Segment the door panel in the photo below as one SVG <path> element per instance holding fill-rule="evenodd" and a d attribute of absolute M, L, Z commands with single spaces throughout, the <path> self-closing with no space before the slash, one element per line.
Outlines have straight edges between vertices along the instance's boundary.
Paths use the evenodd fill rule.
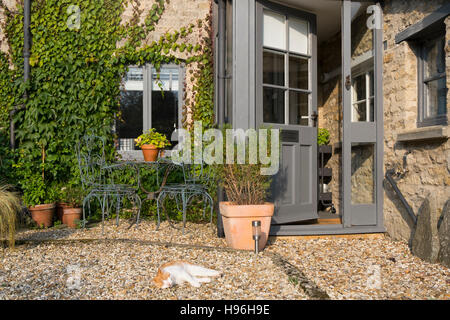
<path fill-rule="evenodd" d="M 269 200 L 275 203 L 275 212 L 271 223 L 276 224 L 292 223 L 317 218 L 317 130 L 313 115 L 317 114 L 316 55 L 316 19 L 315 15 L 261 0 L 257 4 L 257 36 L 256 59 L 257 68 L 256 109 L 256 123 L 257 127 L 262 125 L 281 130 L 280 171 L 273 178 Z M 278 33 L 277 44 L 267 36 L 277 29 L 284 31 Z"/>

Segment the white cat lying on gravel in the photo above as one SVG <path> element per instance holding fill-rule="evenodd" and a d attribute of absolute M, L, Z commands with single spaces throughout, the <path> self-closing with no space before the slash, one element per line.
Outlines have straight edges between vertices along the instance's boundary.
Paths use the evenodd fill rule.
<path fill-rule="evenodd" d="M 187 282 L 191 285 L 195 287 L 200 287 L 202 282 L 203 283 L 211 282 L 211 278 L 220 276 L 221 272 L 210 269 L 205 268 L 185 261 L 174 261 L 163 265 L 159 268 L 156 276 L 153 280 L 153 282 L 157 287 L 162 289 L 167 288 Z"/>

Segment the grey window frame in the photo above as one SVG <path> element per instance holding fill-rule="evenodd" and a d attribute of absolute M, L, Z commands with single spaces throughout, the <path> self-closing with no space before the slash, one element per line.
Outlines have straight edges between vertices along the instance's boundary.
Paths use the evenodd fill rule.
<path fill-rule="evenodd" d="M 418 54 L 417 65 L 418 63 L 418 108 L 417 127 L 422 127 L 440 125 L 448 125 L 448 120 L 447 116 L 448 112 L 446 108 L 446 113 L 427 118 L 425 116 L 427 109 L 427 101 L 426 86 L 428 82 L 434 81 L 442 78 L 446 78 L 446 70 L 442 73 L 425 79 L 426 57 L 426 52 L 430 45 L 445 38 L 445 31 L 443 30 L 442 32 L 436 33 L 431 37 L 425 40 L 415 42 L 416 43 Z M 447 86 L 446 91 L 450 90 Z M 445 48 L 444 50 L 444 58 L 445 56 Z M 446 106 L 448 102 L 446 98 Z"/>

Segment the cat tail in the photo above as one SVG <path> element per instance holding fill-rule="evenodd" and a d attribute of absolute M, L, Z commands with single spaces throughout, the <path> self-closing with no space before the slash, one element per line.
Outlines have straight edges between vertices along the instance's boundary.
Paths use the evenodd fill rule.
<path fill-rule="evenodd" d="M 188 272 L 194 276 L 197 277 L 219 277 L 221 274 L 221 272 L 214 270 L 206 268 L 196 265 L 191 264 L 187 264 L 186 267 Z"/>

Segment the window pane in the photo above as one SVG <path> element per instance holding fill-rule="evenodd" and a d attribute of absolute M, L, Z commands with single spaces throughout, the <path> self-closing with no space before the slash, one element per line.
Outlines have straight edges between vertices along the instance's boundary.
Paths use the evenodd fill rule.
<path fill-rule="evenodd" d="M 308 33 L 309 25 L 307 21 L 291 18 L 289 18 L 289 51 L 298 53 L 303 54 L 309 54 L 308 45 Z"/>
<path fill-rule="evenodd" d="M 445 51 L 444 53 L 445 42 L 444 37 L 438 40 L 431 46 L 426 49 L 425 62 L 426 60 L 425 66 L 426 64 L 425 71 L 425 79 L 436 75 L 445 72 Z"/>
<path fill-rule="evenodd" d="M 178 108 L 179 70 L 177 67 L 169 68 L 161 68 L 159 81 L 157 78 L 157 74 L 154 68 L 152 74 L 153 79 L 151 108 L 152 106 L 152 126 L 157 131 L 166 135 L 166 137 L 170 140 L 175 127 L 178 127 Z M 163 91 L 158 84 L 159 82 L 162 87 Z"/>
<path fill-rule="evenodd" d="M 294 91 L 289 91 L 289 123 L 294 125 L 298 125 L 309 126 L 309 94 L 305 93 L 302 93 Z"/>
<path fill-rule="evenodd" d="M 286 49 L 286 37 L 285 16 L 277 14 L 271 11 L 264 10 L 263 17 L 263 45 L 266 46 L 284 50 Z"/>
<path fill-rule="evenodd" d="M 277 85 L 281 86 L 285 86 L 285 55 L 266 51 L 264 51 L 263 56 L 263 83 Z"/>
<path fill-rule="evenodd" d="M 285 90 L 265 87 L 263 89 L 263 121 L 267 123 L 285 123 Z"/>
<path fill-rule="evenodd" d="M 136 139 L 143 131 L 143 69 L 131 67 L 125 77 L 123 86 L 120 95 L 120 106 L 121 116 L 117 121 L 117 131 L 120 141 L 120 145 L 124 146 L 122 149 L 134 149 L 133 143 L 126 139 Z"/>
<path fill-rule="evenodd" d="M 309 60 L 300 57 L 290 56 L 289 59 L 289 87 L 292 88 L 302 89 L 309 90 Z"/>
<path fill-rule="evenodd" d="M 366 99 L 366 82 L 365 73 L 361 75 L 356 77 L 352 80 L 352 99 L 353 103 Z"/>
<path fill-rule="evenodd" d="M 426 85 L 426 98 L 427 104 L 426 117 L 428 118 L 446 114 L 446 98 L 447 92 L 446 83 L 446 79 L 444 76 L 443 78 L 433 81 L 428 82 Z"/>
<path fill-rule="evenodd" d="M 355 122 L 363 122 L 367 121 L 367 107 L 366 100 L 363 101 L 359 103 L 353 104 L 353 116 L 352 121 Z"/>
<path fill-rule="evenodd" d="M 352 204 L 373 204 L 375 197 L 375 185 L 374 172 L 375 174 L 374 166 L 375 162 L 374 159 L 374 144 L 352 144 L 351 183 L 352 193 L 351 198 Z"/>
<path fill-rule="evenodd" d="M 154 67 L 152 70 L 152 91 L 160 91 L 162 86 L 164 91 L 178 91 L 179 83 L 179 72 L 177 67 L 165 67 L 160 69 L 159 76 L 158 80 L 158 73 Z"/>

